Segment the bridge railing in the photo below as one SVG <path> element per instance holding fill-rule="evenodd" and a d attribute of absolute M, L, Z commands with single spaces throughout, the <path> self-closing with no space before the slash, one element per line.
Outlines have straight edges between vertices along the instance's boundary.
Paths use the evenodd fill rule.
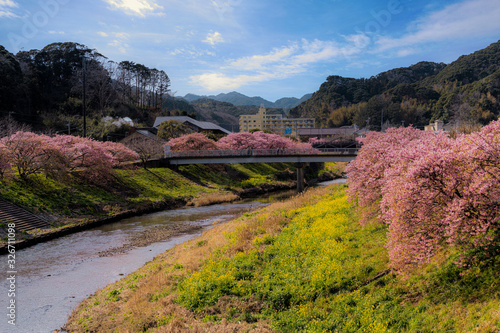
<path fill-rule="evenodd" d="M 277 156 L 284 155 L 288 156 L 301 155 L 356 155 L 359 149 L 355 148 L 328 148 L 324 149 L 308 148 L 302 149 L 249 149 L 227 150 L 208 150 L 186 151 L 173 151 L 165 152 L 165 158 L 186 157 L 236 157 L 259 156 Z"/>

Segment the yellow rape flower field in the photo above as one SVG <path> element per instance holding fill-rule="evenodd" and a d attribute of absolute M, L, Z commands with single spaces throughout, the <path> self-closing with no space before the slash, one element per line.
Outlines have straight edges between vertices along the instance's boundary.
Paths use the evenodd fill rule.
<path fill-rule="evenodd" d="M 94 294 L 77 307 L 65 328 L 69 332 L 497 332 L 500 328 L 499 270 L 494 267 L 483 267 L 483 272 L 463 273 L 453 263 L 453 252 L 442 253 L 433 261 L 415 270 L 412 275 L 403 277 L 394 275 L 388 268 L 388 257 L 384 246 L 387 227 L 378 221 L 362 226 L 357 222 L 356 209 L 344 193 L 345 185 L 336 185 L 325 188 L 317 188 L 283 202 L 273 204 L 257 212 L 249 213 L 231 222 L 215 226 L 199 238 L 178 246 L 159 256 L 134 273 Z"/>

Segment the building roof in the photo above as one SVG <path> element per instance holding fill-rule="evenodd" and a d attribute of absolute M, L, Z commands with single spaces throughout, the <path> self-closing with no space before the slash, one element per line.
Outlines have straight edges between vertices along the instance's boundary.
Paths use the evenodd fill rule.
<path fill-rule="evenodd" d="M 139 136 L 143 136 L 149 139 L 156 141 L 160 142 L 158 143 L 167 142 L 156 135 L 150 131 L 146 129 L 136 129 L 129 135 L 120 141 L 121 142 L 129 141 L 132 138 Z"/>
<path fill-rule="evenodd" d="M 297 129 L 298 136 L 310 136 L 312 137 L 317 136 L 340 135 L 351 135 L 356 133 L 361 130 L 356 126 L 342 126 L 344 127 L 332 128 L 301 128 Z"/>
<path fill-rule="evenodd" d="M 204 121 L 199 121 L 187 116 L 165 116 L 161 117 L 157 117 L 154 123 L 153 127 L 157 128 L 162 122 L 172 120 L 177 121 L 181 123 L 188 122 L 197 127 L 204 130 L 217 130 L 227 134 L 231 134 L 231 132 L 213 123 Z"/>
<path fill-rule="evenodd" d="M 154 134 L 147 130 L 137 130 L 136 132 L 143 135 L 147 137 L 159 141 L 157 140 L 161 140 L 158 136 Z"/>

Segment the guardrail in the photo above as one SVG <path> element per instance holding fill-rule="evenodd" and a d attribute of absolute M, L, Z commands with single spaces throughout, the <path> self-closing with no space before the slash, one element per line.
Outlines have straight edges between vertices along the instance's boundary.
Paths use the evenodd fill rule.
<path fill-rule="evenodd" d="M 165 158 L 188 157 L 234 157 L 257 156 L 278 156 L 283 155 L 287 156 L 304 155 L 356 155 L 359 149 L 355 148 L 328 148 L 324 149 L 308 148 L 303 149 L 253 149 L 231 150 L 208 150 L 186 151 L 175 151 L 165 152 Z"/>

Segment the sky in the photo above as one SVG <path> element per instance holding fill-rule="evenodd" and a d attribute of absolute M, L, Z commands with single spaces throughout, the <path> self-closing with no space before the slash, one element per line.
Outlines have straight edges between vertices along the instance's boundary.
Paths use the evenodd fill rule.
<path fill-rule="evenodd" d="M 170 76 L 172 95 L 181 97 L 188 93 L 207 95 L 237 91 L 249 96 L 260 96 L 271 101 L 284 97 L 301 97 L 305 94 L 316 92 L 329 75 L 359 78 L 367 78 L 393 68 L 406 67 L 421 61 L 429 61 L 450 63 L 462 55 L 472 53 L 500 40 L 500 4 L 498 0 L 315 0 L 87 0 L 0 0 L 0 44 L 14 54 L 21 50 L 41 49 L 52 42 L 78 42 L 96 50 L 111 60 L 117 62 L 127 60 L 164 71 Z"/>

